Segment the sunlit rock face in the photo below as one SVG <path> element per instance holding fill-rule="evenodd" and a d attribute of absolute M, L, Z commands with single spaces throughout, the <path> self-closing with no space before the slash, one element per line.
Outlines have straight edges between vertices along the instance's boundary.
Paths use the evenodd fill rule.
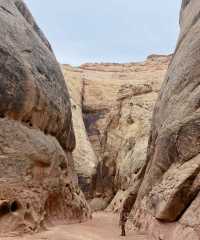
<path fill-rule="evenodd" d="M 72 151 L 75 147 L 75 138 L 71 118 L 71 108 L 69 96 L 62 73 L 49 44 L 47 40 L 35 22 L 32 16 L 23 1 L 17 0 L 0 0 L 0 114 L 0 233 L 12 231 L 34 231 L 45 225 L 59 220 L 63 222 L 67 222 L 83 220 L 89 213 L 89 209 L 81 192 L 78 187 L 76 178 L 72 170 L 73 164 Z"/>
<path fill-rule="evenodd" d="M 98 166 L 98 160 L 88 136 L 83 119 L 82 108 L 83 89 L 84 85 L 82 77 L 82 70 L 78 69 L 79 68 L 74 68 L 68 65 L 63 65 L 63 72 L 66 80 L 67 88 L 68 86 L 71 101 L 72 117 L 75 135 L 76 137 L 76 147 L 73 152 L 74 163 L 74 167 L 78 175 L 79 183 L 86 197 L 89 199 L 93 197 L 93 193 L 94 185 L 93 185 L 96 174 L 97 164 Z"/>
<path fill-rule="evenodd" d="M 154 239 L 158 239 L 161 235 L 163 240 L 186 239 L 200 239 L 200 233 L 199 229 L 200 225 L 199 211 L 200 169 L 200 113 L 199 109 L 200 105 L 200 76 L 200 57 L 199 53 L 200 45 L 200 2 L 196 0 L 183 1 L 180 16 L 180 24 L 181 30 L 176 49 L 163 84 L 154 111 L 151 132 L 148 149 L 147 162 L 143 172 L 145 173 L 133 210 L 134 224 L 137 228 L 148 231 L 150 235 Z"/>
<path fill-rule="evenodd" d="M 78 174 L 80 183 L 88 198 L 96 198 L 92 202 L 92 206 L 96 203 L 105 207 L 105 201 L 109 202 L 119 190 L 115 201 L 111 204 L 116 210 L 122 202 L 120 196 L 124 199 L 128 192 L 122 190 L 127 190 L 139 173 L 146 160 L 146 153 L 153 109 L 156 100 L 170 60 L 171 56 L 166 56 L 152 55 L 145 61 L 141 63 L 117 64 L 85 64 L 75 68 L 64 64 L 63 69 L 71 97 L 73 121 L 77 143 L 77 147 L 73 153 L 75 161 L 75 168 Z"/>

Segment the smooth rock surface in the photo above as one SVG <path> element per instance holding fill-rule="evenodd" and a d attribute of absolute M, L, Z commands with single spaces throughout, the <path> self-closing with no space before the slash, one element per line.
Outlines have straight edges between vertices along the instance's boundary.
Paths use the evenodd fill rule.
<path fill-rule="evenodd" d="M 183 1 L 180 16 L 180 22 L 181 30 L 175 53 L 169 66 L 169 68 L 154 110 L 152 126 L 148 149 L 147 160 L 147 164 L 143 170 L 144 176 L 132 213 L 134 220 L 135 228 L 146 229 L 154 239 L 159 239 L 161 233 L 163 240 L 188 239 L 200 239 L 199 222 L 198 214 L 200 183 L 199 179 L 200 173 L 200 113 L 199 109 L 200 83 L 200 67 L 199 69 L 200 57 L 199 53 L 200 45 L 200 2 L 196 0 Z"/>
<path fill-rule="evenodd" d="M 94 183 L 98 161 L 97 157 L 94 151 L 88 136 L 83 119 L 82 110 L 83 87 L 82 70 L 74 68 L 68 65 L 63 65 L 63 72 L 66 80 L 66 84 L 69 90 L 70 98 L 71 102 L 72 118 L 74 129 L 76 140 L 76 147 L 73 152 L 74 164 L 75 169 L 78 175 L 79 183 L 87 199 L 91 199 L 93 196 Z"/>
<path fill-rule="evenodd" d="M 78 186 L 76 177 L 73 171 L 73 164 L 72 151 L 75 147 L 75 138 L 71 118 L 71 106 L 68 91 L 59 65 L 56 60 L 49 43 L 35 22 L 32 16 L 23 1 L 19 0 L 0 0 L 0 114 L 0 234 L 4 233 L 13 232 L 36 231 L 51 223 L 52 224 L 59 221 L 64 223 L 83 220 L 90 214 L 88 206 L 83 195 Z"/>

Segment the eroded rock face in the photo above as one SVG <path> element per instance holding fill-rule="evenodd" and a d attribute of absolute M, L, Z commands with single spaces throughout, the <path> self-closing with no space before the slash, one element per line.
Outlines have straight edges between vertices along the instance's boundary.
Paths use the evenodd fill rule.
<path fill-rule="evenodd" d="M 17 0 L 0 0 L 0 121 L 0 218 L 0 233 L 12 231 L 36 230 L 48 223 L 60 220 L 64 222 L 82 220 L 89 214 L 89 210 L 84 198 L 79 188 L 72 168 L 73 164 L 72 151 L 75 147 L 75 138 L 71 118 L 71 109 L 69 96 L 60 67 L 53 54 L 50 45 L 37 25 L 23 1 Z"/>
<path fill-rule="evenodd" d="M 72 110 L 75 114 L 73 119 L 78 141 L 83 144 L 78 144 L 75 153 L 76 170 L 80 176 L 90 176 L 89 187 L 92 190 L 91 197 L 99 198 L 99 202 L 103 197 L 108 203 L 118 190 L 126 195 L 126 190 L 138 175 L 139 171 L 146 161 L 146 150 L 147 146 L 153 107 L 157 98 L 160 87 L 170 60 L 170 56 L 163 56 L 151 55 L 144 63 L 116 64 L 85 64 L 77 68 L 73 68 L 67 65 L 63 66 L 66 79 L 68 80 L 68 84 L 70 91 L 72 101 L 79 104 Z M 86 127 L 86 133 L 78 134 L 79 126 L 83 125 L 83 121 Z M 81 123 L 76 125 L 77 118 Z M 83 114 L 83 119 L 81 117 L 80 110 Z M 78 101 L 76 100 L 78 91 Z"/>
<path fill-rule="evenodd" d="M 83 87 L 84 85 L 82 77 L 82 70 L 74 68 L 68 65 L 63 65 L 63 72 L 66 79 L 66 83 L 69 90 L 70 98 L 71 100 L 72 118 L 76 140 L 76 147 L 73 152 L 74 164 L 75 169 L 78 175 L 79 183 L 86 197 L 89 199 L 93 197 L 94 185 L 94 180 L 96 175 L 96 171 L 98 163 L 98 160 L 87 134 L 87 133 L 83 119 L 82 110 Z"/>
<path fill-rule="evenodd" d="M 1 27 L 1 60 L 0 64 L 1 72 L 1 115 L 5 115 L 28 124 L 39 128 L 46 133 L 55 136 L 66 150 L 70 150 L 74 149 L 75 144 L 72 126 L 70 122 L 71 115 L 70 110 L 69 96 L 67 92 L 60 68 L 56 61 L 45 40 L 43 40 L 33 26 L 26 20 L 29 16 L 28 11 L 22 1 L 1 1 L 1 25 L 6 27 Z M 24 16 L 22 10 L 18 10 L 19 2 L 24 8 Z"/>
<path fill-rule="evenodd" d="M 200 92 L 199 85 L 200 83 L 199 72 L 200 55 L 198 53 L 200 46 L 200 20 L 199 16 L 200 4 L 199 0 L 192 0 L 188 1 L 183 1 L 180 17 L 181 30 L 175 53 L 171 62 L 157 102 L 154 111 L 152 127 L 148 150 L 148 154 L 144 177 L 133 211 L 135 227 L 147 230 L 154 239 L 159 239 L 160 233 L 163 240 L 184 239 L 200 239 L 200 235 L 199 228 L 200 224 L 198 214 L 200 182 L 199 180 L 200 166 L 200 123 L 199 100 Z"/>

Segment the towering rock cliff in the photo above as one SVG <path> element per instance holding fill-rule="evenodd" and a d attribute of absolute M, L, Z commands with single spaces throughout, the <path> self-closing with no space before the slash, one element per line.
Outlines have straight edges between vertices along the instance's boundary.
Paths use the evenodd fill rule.
<path fill-rule="evenodd" d="M 83 219 L 87 216 L 89 210 L 82 194 L 78 187 L 76 178 L 72 171 L 73 164 L 72 151 L 75 147 L 75 139 L 71 119 L 71 109 L 69 96 L 60 67 L 56 60 L 49 44 L 45 37 L 37 25 L 23 1 L 19 0 L 0 0 L 0 117 L 0 233 L 4 232 L 24 230 L 29 231 L 33 231 L 38 229 L 48 223 L 60 220 L 64 222 L 75 221 Z"/>
<path fill-rule="evenodd" d="M 200 67 L 200 57 L 199 53 L 200 45 L 200 1 L 196 0 L 183 1 L 180 16 L 180 24 L 181 30 L 174 56 L 171 62 L 157 102 L 155 107 L 151 132 L 149 143 L 147 162 L 143 170 L 144 178 L 138 194 L 132 214 L 134 218 L 134 225 L 138 228 L 148 231 L 150 239 L 177 240 L 187 239 L 200 240 L 200 216 L 199 212 L 200 202 L 200 144 L 200 113 L 199 109 L 200 97 Z"/>
<path fill-rule="evenodd" d="M 77 140 L 77 147 L 74 153 L 75 163 L 75 167 L 78 173 L 81 186 L 89 198 L 95 198 L 97 206 L 99 203 L 96 198 L 103 198 L 102 207 L 106 205 L 120 189 L 127 190 L 138 174 L 146 160 L 146 152 L 153 108 L 156 100 L 170 60 L 170 56 L 163 56 L 151 55 L 144 63 L 116 64 L 85 64 L 77 68 L 73 68 L 67 65 L 63 66 L 65 76 L 68 82 L 67 84 L 70 90 L 70 94 L 72 99 L 72 108 L 75 133 Z M 127 196 L 124 191 L 120 196 Z M 83 122 L 86 129 L 83 128 Z"/>
<path fill-rule="evenodd" d="M 64 75 L 66 79 L 66 83 L 69 90 L 70 97 L 71 99 L 72 117 L 74 128 L 76 139 L 76 147 L 73 152 L 74 162 L 76 171 L 78 175 L 79 182 L 87 198 L 91 198 L 93 194 L 92 194 L 94 186 L 93 185 L 93 179 L 95 178 L 98 161 L 97 157 L 89 140 L 83 119 L 82 110 L 83 87 L 84 85 L 82 77 L 82 70 L 80 69 L 74 68 L 66 64 L 63 68 Z"/>

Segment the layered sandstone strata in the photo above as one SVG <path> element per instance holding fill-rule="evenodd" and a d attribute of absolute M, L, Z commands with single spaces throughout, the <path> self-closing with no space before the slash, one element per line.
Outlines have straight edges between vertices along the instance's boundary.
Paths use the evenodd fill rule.
<path fill-rule="evenodd" d="M 170 56 L 166 56 L 152 55 L 145 61 L 141 63 L 117 64 L 85 64 L 78 67 L 63 66 L 65 76 L 67 80 L 73 104 L 72 108 L 75 131 L 77 138 L 77 147 L 74 154 L 76 164 L 75 167 L 81 180 L 82 187 L 88 186 L 90 197 L 101 197 L 109 201 L 115 194 L 119 190 L 125 190 L 129 187 L 141 168 L 145 164 L 146 158 L 146 152 L 153 108 L 156 100 L 170 60 Z M 83 123 L 84 122 L 86 129 L 83 129 Z M 101 205 L 105 206 L 104 200 Z"/>
<path fill-rule="evenodd" d="M 35 22 L 32 16 L 23 1 L 19 0 L 0 0 L 0 121 L 0 218 L 0 233 L 4 232 L 24 230 L 30 231 L 34 231 L 47 224 L 60 220 L 64 222 L 75 221 L 84 219 L 89 212 L 87 204 L 79 188 L 72 168 L 73 166 L 72 151 L 75 147 L 75 139 L 71 119 L 71 108 L 69 96 L 60 67 L 56 60 L 49 43 Z"/>

